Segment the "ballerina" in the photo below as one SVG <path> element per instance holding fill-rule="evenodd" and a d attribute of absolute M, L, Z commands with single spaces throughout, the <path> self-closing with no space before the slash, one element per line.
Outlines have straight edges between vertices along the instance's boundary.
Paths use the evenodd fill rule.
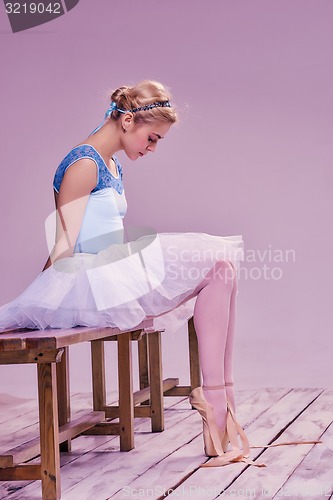
<path fill-rule="evenodd" d="M 220 466 L 240 461 L 260 466 L 249 459 L 249 446 L 244 431 L 237 421 L 233 383 L 233 355 L 236 313 L 237 283 L 237 267 L 243 256 L 242 236 L 215 236 L 204 233 L 149 233 L 125 242 L 123 221 L 127 208 L 123 179 L 123 169 L 115 155 L 116 151 L 124 151 L 128 158 L 134 161 L 156 150 L 158 143 L 165 138 L 170 128 L 178 119 L 169 91 L 160 82 L 145 80 L 131 87 L 120 87 L 114 91 L 103 121 L 88 137 L 71 149 L 56 169 L 53 185 L 56 209 L 56 227 L 55 242 L 43 270 L 20 296 L 0 308 L 0 331 L 21 327 L 38 329 L 53 328 L 70 328 L 76 326 L 114 326 L 124 329 L 135 326 L 146 318 L 153 317 L 160 321 L 160 327 L 180 318 L 185 321 L 193 314 L 204 386 L 192 390 L 189 400 L 202 416 L 205 455 L 215 458 L 202 466 Z M 238 435 L 243 445 L 238 444 Z"/>

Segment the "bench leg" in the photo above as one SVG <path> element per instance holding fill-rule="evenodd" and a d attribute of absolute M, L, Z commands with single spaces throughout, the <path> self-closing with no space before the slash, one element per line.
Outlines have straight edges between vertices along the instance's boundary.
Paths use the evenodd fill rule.
<path fill-rule="evenodd" d="M 161 333 L 157 331 L 148 334 L 148 348 L 149 370 L 149 376 L 151 403 L 151 416 L 152 432 L 160 432 L 164 430 L 164 411 L 163 388 L 162 370 L 161 349 Z"/>
<path fill-rule="evenodd" d="M 118 377 L 119 397 L 120 451 L 128 451 L 134 448 L 134 412 L 133 389 L 132 351 L 131 342 L 131 332 L 127 332 L 118 335 L 117 343 L 118 345 Z"/>
<path fill-rule="evenodd" d="M 188 321 L 188 330 L 189 352 L 190 376 L 190 389 L 191 391 L 195 388 L 201 385 L 201 380 L 199 359 L 198 344 L 197 336 L 195 330 L 193 316 Z"/>
<path fill-rule="evenodd" d="M 54 500 L 60 499 L 61 494 L 60 473 L 59 431 L 58 424 L 57 387 L 56 376 L 56 367 L 54 363 L 37 364 L 38 386 L 40 438 L 41 466 L 42 484 L 42 496 L 43 500 Z"/>
<path fill-rule="evenodd" d="M 103 411 L 106 404 L 105 372 L 105 363 L 104 344 L 104 340 L 95 340 L 91 342 L 92 371 L 93 402 L 93 409 L 96 411 Z"/>
<path fill-rule="evenodd" d="M 70 410 L 70 396 L 69 373 L 69 348 L 68 346 L 64 348 L 64 352 L 60 362 L 56 363 L 57 383 L 58 410 L 59 420 L 59 427 L 69 422 L 71 417 Z M 71 451 L 71 439 L 69 439 L 60 444 L 60 451 L 65 452 Z"/>
<path fill-rule="evenodd" d="M 144 334 L 138 341 L 138 357 L 139 379 L 139 385 L 141 390 L 149 386 L 148 357 L 148 349 L 147 344 L 148 334 Z M 142 405 L 149 405 L 150 401 L 148 399 L 140 403 Z"/>

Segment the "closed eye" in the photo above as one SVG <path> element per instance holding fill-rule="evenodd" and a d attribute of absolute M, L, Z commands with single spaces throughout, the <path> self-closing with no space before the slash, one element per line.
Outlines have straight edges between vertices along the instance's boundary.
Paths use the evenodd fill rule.
<path fill-rule="evenodd" d="M 148 141 L 152 143 L 156 143 L 158 141 L 156 140 L 155 140 L 150 137 L 149 136 Z"/>

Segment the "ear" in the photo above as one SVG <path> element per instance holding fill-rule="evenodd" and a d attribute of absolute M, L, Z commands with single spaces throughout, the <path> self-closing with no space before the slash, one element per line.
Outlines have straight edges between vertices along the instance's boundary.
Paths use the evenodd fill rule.
<path fill-rule="evenodd" d="M 122 127 L 123 129 L 128 130 L 132 125 L 133 127 L 134 120 L 133 113 L 131 113 L 130 112 L 122 115 L 121 119 Z"/>

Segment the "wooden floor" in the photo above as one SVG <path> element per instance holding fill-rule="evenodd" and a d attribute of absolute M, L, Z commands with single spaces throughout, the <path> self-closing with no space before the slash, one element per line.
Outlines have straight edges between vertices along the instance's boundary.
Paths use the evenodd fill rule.
<path fill-rule="evenodd" d="M 263 445 L 272 443 L 299 440 L 323 440 L 318 444 L 287 445 L 264 449 L 256 448 L 251 449 L 251 458 L 265 463 L 267 467 L 260 468 L 239 463 L 217 468 L 200 468 L 200 464 L 207 460 L 203 452 L 202 423 L 199 413 L 191 409 L 187 398 L 165 397 L 165 430 L 161 433 L 151 433 L 149 421 L 145 419 L 136 419 L 135 448 L 129 452 L 119 452 L 119 438 L 115 436 L 81 436 L 73 440 L 71 453 L 62 453 L 61 462 L 62 500 L 96 500 L 136 498 L 160 499 L 165 497 L 178 498 L 213 499 L 220 496 L 248 498 L 263 498 L 314 499 L 333 498 L 333 390 L 323 389 L 307 389 L 273 388 L 250 391 L 245 389 L 236 391 L 237 417 L 245 430 L 251 444 Z M 19 402 L 0 394 L 0 453 L 31 438 L 38 432 L 36 401 Z M 40 481 L 28 482 L 0 482 L 0 498 L 26 500 L 41 498 Z M 91 394 L 72 395 L 73 415 L 91 407 Z M 110 394 L 107 402 L 116 401 L 117 394 Z"/>

